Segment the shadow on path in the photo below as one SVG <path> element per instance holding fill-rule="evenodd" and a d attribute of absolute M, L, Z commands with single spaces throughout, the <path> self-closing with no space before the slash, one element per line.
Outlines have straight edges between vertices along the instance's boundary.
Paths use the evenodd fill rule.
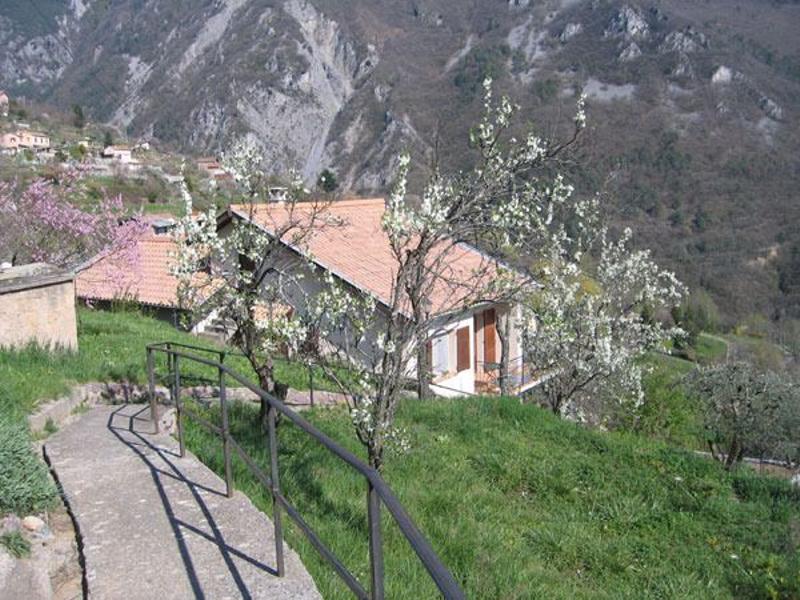
<path fill-rule="evenodd" d="M 224 493 L 193 481 L 186 477 L 180 467 L 181 458 L 175 452 L 152 443 L 144 436 L 153 434 L 143 429 L 152 429 L 152 420 L 140 417 L 149 407 L 127 404 L 121 406 L 109 415 L 107 427 L 112 434 L 138 456 L 148 467 L 171 527 L 194 594 L 195 598 L 206 598 L 185 536 L 185 531 L 198 536 L 217 547 L 242 598 L 250 599 L 252 596 L 234 561 L 234 557 L 244 561 L 271 576 L 277 576 L 277 571 L 245 553 L 227 544 L 208 506 L 202 496 L 200 490 L 219 496 L 227 500 Z M 179 518 L 169 496 L 163 477 L 183 483 L 190 492 L 195 503 L 210 528 L 210 532 L 204 530 L 197 524 L 189 523 Z M 151 451 L 165 464 L 166 468 L 159 468 L 147 451 Z"/>

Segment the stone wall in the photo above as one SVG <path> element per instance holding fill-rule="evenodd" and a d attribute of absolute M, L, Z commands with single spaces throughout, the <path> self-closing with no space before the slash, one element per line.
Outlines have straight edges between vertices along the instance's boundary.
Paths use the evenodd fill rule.
<path fill-rule="evenodd" d="M 43 346 L 77 350 L 77 327 L 74 278 L 73 274 L 48 265 L 38 263 L 7 269 L 0 273 L 0 347 L 19 347 L 34 341 Z"/>

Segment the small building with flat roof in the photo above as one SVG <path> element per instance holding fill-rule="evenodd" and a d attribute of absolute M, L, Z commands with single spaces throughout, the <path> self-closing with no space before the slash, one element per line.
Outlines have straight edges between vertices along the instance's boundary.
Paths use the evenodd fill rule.
<path fill-rule="evenodd" d="M 34 343 L 46 348 L 74 350 L 78 349 L 74 273 L 45 263 L 34 263 L 26 265 L 0 268 L 0 348 L 18 348 Z"/>

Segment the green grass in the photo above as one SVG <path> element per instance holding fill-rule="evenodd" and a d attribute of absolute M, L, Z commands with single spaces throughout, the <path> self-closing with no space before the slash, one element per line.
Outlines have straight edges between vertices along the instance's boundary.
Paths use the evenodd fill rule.
<path fill-rule="evenodd" d="M 32 412 L 39 401 L 54 398 L 64 393 L 74 384 L 93 381 L 127 381 L 144 385 L 146 381 L 145 349 L 147 344 L 162 341 L 172 341 L 213 348 L 214 344 L 178 330 L 165 322 L 136 312 L 93 310 L 80 307 L 78 311 L 79 325 L 79 352 L 53 353 L 34 346 L 17 351 L 0 350 L 0 378 L 7 393 L 4 403 L 0 397 L 0 413 L 14 412 L 23 415 Z M 276 378 L 296 389 L 309 389 L 308 368 L 298 364 L 281 360 L 276 367 Z M 203 379 L 210 380 L 216 376 L 212 368 L 186 363 L 181 367 L 188 386 Z M 254 374 L 244 358 L 232 356 L 224 361 L 238 372 L 249 378 Z M 314 374 L 314 388 L 325 389 L 332 388 L 320 372 Z M 164 356 L 159 354 L 156 370 L 162 375 L 167 372 Z"/>
<path fill-rule="evenodd" d="M 545 411 L 510 400 L 481 398 L 458 401 L 406 402 L 398 413 L 399 424 L 409 430 L 413 447 L 410 454 L 389 458 L 384 477 L 471 598 L 727 598 L 800 597 L 800 492 L 782 481 L 758 477 L 745 469 L 729 474 L 712 462 L 634 435 L 596 433 L 557 419 Z M 281 478 L 284 493 L 364 584 L 369 584 L 364 482 L 288 422 L 279 427 Z M 388 598 L 436 598 L 432 584 L 394 525 L 384 517 Z M 299 552 L 325 598 L 351 597 L 294 526 L 288 527 L 288 542 Z M 232 414 L 233 435 L 264 467 L 268 464 L 253 407 L 238 404 Z M 305 413 L 320 429 L 363 456 L 343 410 L 319 410 Z M 222 469 L 221 444 L 197 426 L 188 426 L 187 445 L 218 472 Z M 238 462 L 234 462 L 235 484 L 267 512 L 271 509 L 268 495 Z"/>
<path fill-rule="evenodd" d="M 696 363 L 682 358 L 661 353 L 651 353 L 648 357 L 647 362 L 654 370 L 664 374 L 674 380 L 679 379 L 690 372 L 696 367 Z"/>
<path fill-rule="evenodd" d="M 697 362 L 704 364 L 711 364 L 725 360 L 728 350 L 728 344 L 723 338 L 708 334 L 702 333 L 698 335 L 697 342 L 695 346 L 696 358 Z"/>
<path fill-rule="evenodd" d="M 23 422 L 9 414 L 0 413 L 0 515 L 11 512 L 23 515 L 41 511 L 53 506 L 56 496 L 56 490 L 49 477 L 44 463 L 38 459 L 32 451 L 30 435 Z"/>
<path fill-rule="evenodd" d="M 141 204 L 142 211 L 148 214 L 169 214 L 178 217 L 183 216 L 184 208 L 176 203 L 148 203 L 150 202 Z"/>
<path fill-rule="evenodd" d="M 20 532 L 16 531 L 14 532 L 0 535 L 0 547 L 4 547 L 14 558 L 25 558 L 29 556 L 31 551 L 31 547 L 30 542 L 23 537 Z"/>
<path fill-rule="evenodd" d="M 145 348 L 147 344 L 159 341 L 175 341 L 207 347 L 214 347 L 210 343 L 177 330 L 165 322 L 133 312 L 91 310 L 82 308 L 78 310 L 79 324 L 79 352 L 52 352 L 33 346 L 18 351 L 0 350 L 0 492 L 0 514 L 7 512 L 29 513 L 47 509 L 55 499 L 55 490 L 43 464 L 32 451 L 31 438 L 23 419 L 34 410 L 40 401 L 55 398 L 64 393 L 74 384 L 92 381 L 127 381 L 140 384 L 146 383 Z M 277 378 L 296 389 L 308 389 L 308 372 L 306 367 L 282 360 L 277 366 Z M 215 370 L 195 364 L 183 363 L 184 386 L 216 378 Z M 243 358 L 231 356 L 225 362 L 247 377 L 252 372 Z M 48 420 L 44 432 L 37 436 L 42 439 L 58 430 L 56 424 Z M 331 387 L 318 372 L 314 378 L 315 388 Z M 167 373 L 164 356 L 159 356 L 157 364 L 158 372 L 163 375 Z"/>

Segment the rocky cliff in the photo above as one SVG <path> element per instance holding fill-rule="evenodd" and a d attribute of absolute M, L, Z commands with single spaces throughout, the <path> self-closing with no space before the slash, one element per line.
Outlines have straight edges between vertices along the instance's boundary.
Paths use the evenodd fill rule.
<path fill-rule="evenodd" d="M 390 182 L 399 151 L 410 150 L 421 173 L 435 162 L 452 169 L 469 165 L 468 128 L 480 112 L 480 82 L 489 74 L 522 105 L 522 119 L 555 136 L 569 123 L 576 96 L 587 93 L 591 128 L 574 175 L 582 190 L 608 189 L 617 223 L 633 223 L 659 254 L 692 283 L 706 286 L 734 313 L 795 310 L 787 297 L 800 297 L 800 272 L 791 256 L 800 256 L 800 232 L 792 225 L 800 216 L 796 193 L 800 177 L 800 35 L 800 3 L 788 0 L 743 0 L 733 7 L 725 0 L 415 0 L 71 0 L 0 4 L 0 84 L 15 93 L 65 106 L 81 103 L 93 119 L 111 122 L 135 137 L 160 138 L 196 155 L 217 152 L 244 136 L 262 145 L 271 170 L 278 174 L 294 166 L 312 182 L 323 168 L 333 168 L 345 188 L 356 191 L 382 191 Z"/>

